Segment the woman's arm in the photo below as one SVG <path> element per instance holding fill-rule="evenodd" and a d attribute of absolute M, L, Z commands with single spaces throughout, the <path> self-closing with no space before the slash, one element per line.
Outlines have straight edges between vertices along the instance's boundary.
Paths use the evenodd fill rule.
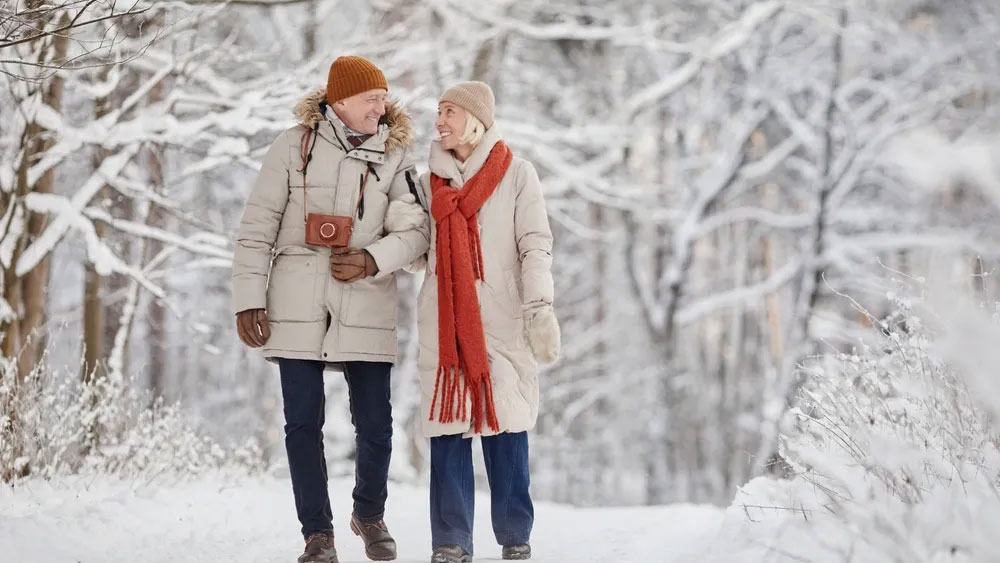
<path fill-rule="evenodd" d="M 523 161 L 517 173 L 517 189 L 514 218 L 514 229 L 521 267 L 522 289 L 522 308 L 528 340 L 535 358 L 539 363 L 550 363 L 558 359 L 560 344 L 560 329 L 552 306 L 554 298 L 554 284 L 551 271 L 552 259 L 552 236 L 541 188 L 537 173 L 529 162 Z"/>

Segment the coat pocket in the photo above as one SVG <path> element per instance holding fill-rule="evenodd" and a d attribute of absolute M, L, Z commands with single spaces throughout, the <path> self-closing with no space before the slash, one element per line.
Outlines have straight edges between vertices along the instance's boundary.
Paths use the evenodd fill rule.
<path fill-rule="evenodd" d="M 275 321 L 310 322 L 323 320 L 326 314 L 324 309 L 320 306 L 316 297 L 317 275 L 317 263 L 321 258 L 307 249 L 296 248 L 280 252 L 272 261 L 267 291 L 267 312 L 269 319 Z"/>
<path fill-rule="evenodd" d="M 367 278 L 344 286 L 344 299 L 340 321 L 342 325 L 353 327 L 384 329 L 395 329 L 397 320 L 397 298 L 396 283 L 394 275 L 379 279 Z"/>
<path fill-rule="evenodd" d="M 492 279 L 488 276 L 486 283 L 481 285 L 479 289 L 479 298 L 483 324 L 485 332 L 506 345 L 512 345 L 516 340 L 520 325 L 520 307 L 515 307 L 511 291 L 517 292 L 512 277 L 508 276 L 509 271 L 503 271 L 500 275 Z"/>
<path fill-rule="evenodd" d="M 522 319 L 522 300 L 520 291 L 517 284 L 515 272 L 513 269 L 506 269 L 504 272 L 504 279 L 506 294 L 509 304 L 509 309 L 511 317 L 517 319 Z"/>

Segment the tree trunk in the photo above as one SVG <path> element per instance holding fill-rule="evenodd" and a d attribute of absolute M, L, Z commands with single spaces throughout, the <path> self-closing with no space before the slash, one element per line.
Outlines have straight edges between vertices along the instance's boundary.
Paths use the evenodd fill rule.
<path fill-rule="evenodd" d="M 51 267 L 51 257 L 47 256 L 32 270 L 22 277 L 17 277 L 14 272 L 18 260 L 25 247 L 40 235 L 47 223 L 47 216 L 40 214 L 30 213 L 24 207 L 24 199 L 29 192 L 42 193 L 52 193 L 55 179 L 55 170 L 51 169 L 44 173 L 34 185 L 28 185 L 28 170 L 55 142 L 42 136 L 44 131 L 38 123 L 29 123 L 26 130 L 23 155 L 18 172 L 17 194 L 12 205 L 20 205 L 23 213 L 27 216 L 26 228 L 17 245 L 9 268 L 4 271 L 4 297 L 15 312 L 15 318 L 10 321 L 10 326 L 0 325 L 0 330 L 4 331 L 3 354 L 9 358 L 18 358 L 18 377 L 21 382 L 41 358 L 45 348 L 44 326 L 46 319 L 48 281 Z M 62 61 L 66 55 L 68 44 L 68 35 L 52 36 L 51 43 L 41 47 L 38 53 L 38 62 L 49 61 Z M 64 81 L 58 74 L 49 80 L 42 94 L 43 102 L 57 112 L 61 109 Z M 64 14 L 58 25 L 66 25 L 69 21 L 68 16 Z"/>
<path fill-rule="evenodd" d="M 84 264 L 85 272 L 83 307 L 84 347 L 84 364 L 82 368 L 82 378 L 84 382 L 89 382 L 103 375 L 100 361 L 105 352 L 105 310 L 102 298 L 103 279 L 90 262 Z M 98 120 L 108 114 L 110 104 L 106 96 L 95 100 L 94 120 Z M 98 169 L 109 153 L 106 149 L 97 148 L 92 160 L 94 170 Z M 94 227 L 98 238 L 103 240 L 107 228 L 104 222 L 95 222 Z M 108 187 L 103 187 L 98 197 L 104 200 L 108 195 Z M 107 69 L 100 76 L 106 79 Z"/>

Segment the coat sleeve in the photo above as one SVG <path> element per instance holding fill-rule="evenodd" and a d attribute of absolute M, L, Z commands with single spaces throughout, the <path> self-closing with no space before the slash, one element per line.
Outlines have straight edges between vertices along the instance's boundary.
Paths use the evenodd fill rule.
<path fill-rule="evenodd" d="M 427 252 L 430 238 L 429 222 L 425 222 L 421 227 L 407 231 L 390 233 L 365 247 L 375 261 L 378 268 L 377 278 L 389 275 L 409 264 Z M 388 193 L 389 201 L 394 201 L 419 190 L 417 174 L 410 153 L 406 151 L 395 174 Z"/>
<path fill-rule="evenodd" d="M 428 233 L 429 241 L 432 237 L 433 224 L 430 215 L 430 173 L 426 172 L 420 175 L 419 180 L 416 185 L 416 194 L 417 202 L 428 214 Z M 403 268 L 407 271 L 414 274 L 424 272 L 428 264 L 428 259 L 430 248 L 428 246 L 428 251 L 421 255 L 415 260 Z"/>
<path fill-rule="evenodd" d="M 272 144 L 265 155 L 262 166 L 245 206 L 237 234 L 232 273 L 232 292 L 233 304 L 235 312 L 266 307 L 266 290 L 272 251 L 275 244 L 281 221 L 288 201 L 289 162 L 289 151 L 288 132 L 283 132 Z"/>
<path fill-rule="evenodd" d="M 522 309 L 526 311 L 554 303 L 554 285 L 551 271 L 553 238 L 551 232 L 540 183 L 536 170 L 530 162 L 523 161 L 517 173 L 517 190 L 514 215 L 515 238 L 521 264 L 521 274 L 523 293 Z"/>

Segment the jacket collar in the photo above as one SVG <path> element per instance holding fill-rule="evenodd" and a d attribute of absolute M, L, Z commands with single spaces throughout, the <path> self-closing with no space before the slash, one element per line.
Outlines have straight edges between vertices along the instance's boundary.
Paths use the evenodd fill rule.
<path fill-rule="evenodd" d="M 410 148 L 413 138 L 413 129 L 412 122 L 407 112 L 397 100 L 387 100 L 384 119 L 377 132 L 356 148 L 349 144 L 343 126 L 339 121 L 333 122 L 324 116 L 326 104 L 326 91 L 324 87 L 307 94 L 297 103 L 294 110 L 299 124 L 309 128 L 317 127 L 318 134 L 328 142 L 344 151 L 347 156 L 376 164 L 383 163 L 387 153 L 395 150 Z"/>

